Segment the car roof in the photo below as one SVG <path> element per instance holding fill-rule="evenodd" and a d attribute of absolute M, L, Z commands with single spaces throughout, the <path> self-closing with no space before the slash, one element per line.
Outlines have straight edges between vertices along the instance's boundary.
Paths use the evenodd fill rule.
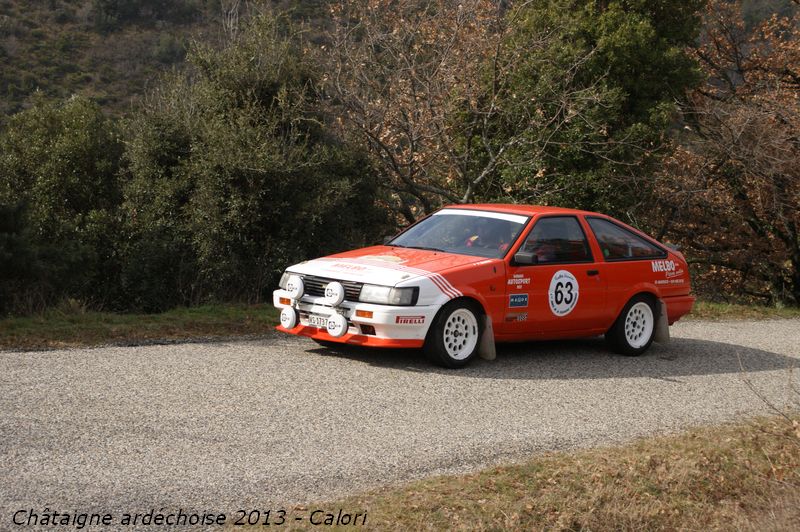
<path fill-rule="evenodd" d="M 532 205 L 506 204 L 454 204 L 445 206 L 444 208 L 450 208 L 491 211 L 529 216 L 540 214 L 572 214 L 595 215 L 600 213 L 559 207 Z"/>

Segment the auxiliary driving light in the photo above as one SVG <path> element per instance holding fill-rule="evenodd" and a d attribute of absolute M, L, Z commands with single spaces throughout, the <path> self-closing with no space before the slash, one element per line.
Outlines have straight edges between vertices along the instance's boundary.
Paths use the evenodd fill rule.
<path fill-rule="evenodd" d="M 303 295 L 304 291 L 304 284 L 302 278 L 296 275 L 290 275 L 287 281 L 286 290 L 292 299 L 299 299 Z"/>
<path fill-rule="evenodd" d="M 299 321 L 297 312 L 294 308 L 284 307 L 280 313 L 280 320 L 281 326 L 287 329 L 291 329 L 295 327 Z"/>
<path fill-rule="evenodd" d="M 327 330 L 330 335 L 337 338 L 343 336 L 347 331 L 348 327 L 347 320 L 343 315 L 335 314 L 330 316 L 327 322 Z"/>
<path fill-rule="evenodd" d="M 345 296 L 345 292 L 344 288 L 342 284 L 334 281 L 327 284 L 324 291 L 325 302 L 333 306 L 341 304 Z"/>

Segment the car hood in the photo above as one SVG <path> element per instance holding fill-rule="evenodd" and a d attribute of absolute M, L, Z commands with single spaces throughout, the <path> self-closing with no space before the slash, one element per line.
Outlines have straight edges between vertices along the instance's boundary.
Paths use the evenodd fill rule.
<path fill-rule="evenodd" d="M 372 246 L 303 262 L 290 267 L 287 271 L 307 275 L 312 275 L 334 279 L 369 283 L 393 286 L 420 277 L 426 277 L 432 274 L 440 274 L 452 269 L 480 262 L 487 262 L 495 259 L 408 248 L 403 248 L 388 246 Z"/>

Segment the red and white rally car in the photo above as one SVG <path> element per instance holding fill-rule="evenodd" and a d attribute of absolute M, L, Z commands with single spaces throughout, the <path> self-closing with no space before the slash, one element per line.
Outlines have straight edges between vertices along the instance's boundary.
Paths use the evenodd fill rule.
<path fill-rule="evenodd" d="M 494 342 L 586 337 L 604 334 L 613 348 L 623 354 L 638 355 L 648 348 L 655 337 L 668 339 L 668 326 L 690 311 L 695 298 L 691 295 L 687 262 L 682 254 L 665 246 L 628 225 L 599 213 L 550 207 L 493 204 L 448 206 L 422 219 L 383 245 L 350 251 L 289 266 L 273 296 L 275 306 L 282 310 L 279 330 L 324 341 L 380 347 L 424 348 L 434 362 L 447 367 L 461 367 L 477 354 L 494 359 Z"/>

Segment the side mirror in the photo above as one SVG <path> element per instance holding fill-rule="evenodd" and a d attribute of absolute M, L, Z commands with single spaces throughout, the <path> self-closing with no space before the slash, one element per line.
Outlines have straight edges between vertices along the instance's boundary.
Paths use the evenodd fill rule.
<path fill-rule="evenodd" d="M 387 236 L 383 237 L 382 242 L 385 246 L 387 244 L 395 238 L 394 234 L 389 236 Z"/>
<path fill-rule="evenodd" d="M 667 247 L 675 251 L 681 251 L 682 247 L 680 245 L 667 242 L 666 244 L 665 242 L 666 247 Z"/>
<path fill-rule="evenodd" d="M 514 256 L 514 263 L 517 265 L 534 265 L 538 264 L 538 257 L 535 253 L 531 252 L 522 251 L 518 251 Z"/>

